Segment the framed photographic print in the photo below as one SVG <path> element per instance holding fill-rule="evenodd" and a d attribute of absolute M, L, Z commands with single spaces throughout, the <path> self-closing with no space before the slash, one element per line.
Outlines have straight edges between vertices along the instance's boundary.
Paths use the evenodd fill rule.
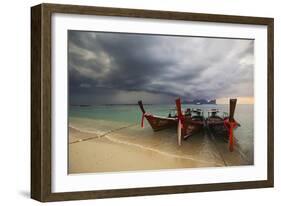
<path fill-rule="evenodd" d="M 191 13 L 49 4 L 41 4 L 31 8 L 31 111 L 31 197 L 40 201 L 53 201 L 164 194 L 273 187 L 274 172 L 273 163 L 274 146 L 273 139 L 273 18 L 268 18 Z"/>

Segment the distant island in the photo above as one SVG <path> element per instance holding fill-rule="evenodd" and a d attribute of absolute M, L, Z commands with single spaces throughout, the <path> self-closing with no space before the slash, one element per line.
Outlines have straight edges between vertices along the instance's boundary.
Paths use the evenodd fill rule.
<path fill-rule="evenodd" d="M 209 104 L 216 104 L 216 99 L 211 100 L 199 99 L 194 99 L 196 100 L 188 101 L 183 101 L 183 104 L 192 104 L 196 105 Z"/>
<path fill-rule="evenodd" d="M 136 103 L 111 103 L 107 104 L 70 104 L 70 106 L 84 107 L 99 106 L 128 106 L 139 105 Z M 216 99 L 211 100 L 201 99 L 193 99 L 195 100 L 187 101 L 183 101 L 182 104 L 190 104 L 195 105 L 212 104 L 216 104 Z M 159 105 L 157 104 L 145 103 L 144 105 Z"/>

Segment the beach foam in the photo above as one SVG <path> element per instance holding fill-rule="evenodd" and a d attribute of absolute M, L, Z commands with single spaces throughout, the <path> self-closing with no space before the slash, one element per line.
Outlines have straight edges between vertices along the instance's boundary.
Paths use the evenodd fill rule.
<path fill-rule="evenodd" d="M 204 132 L 194 136 L 183 142 L 182 146 L 177 145 L 176 131 L 170 130 L 166 130 L 158 132 L 153 132 L 147 124 L 143 130 L 139 125 L 120 122 L 113 122 L 102 120 L 97 120 L 82 118 L 71 118 L 69 126 L 69 173 L 114 172 L 122 171 L 143 170 L 168 169 L 185 168 L 229 166 L 242 165 L 246 165 L 250 163 L 244 160 L 238 152 L 230 153 L 227 148 L 227 144 L 213 141 Z"/>

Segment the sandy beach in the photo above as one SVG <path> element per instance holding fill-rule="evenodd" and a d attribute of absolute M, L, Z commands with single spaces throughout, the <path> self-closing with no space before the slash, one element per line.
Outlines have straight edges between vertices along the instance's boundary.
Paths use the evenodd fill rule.
<path fill-rule="evenodd" d="M 142 129 L 139 124 L 133 124 L 100 120 L 96 120 L 84 118 L 70 118 L 69 129 L 69 174 L 80 173 L 111 172 L 125 171 L 187 168 L 212 167 L 233 166 L 254 164 L 250 161 L 248 161 L 238 147 L 234 152 L 230 153 L 225 142 L 214 139 L 206 132 L 202 132 L 194 136 L 183 142 L 182 146 L 178 146 L 176 132 L 172 129 L 156 132 L 152 131 L 148 124 Z"/>

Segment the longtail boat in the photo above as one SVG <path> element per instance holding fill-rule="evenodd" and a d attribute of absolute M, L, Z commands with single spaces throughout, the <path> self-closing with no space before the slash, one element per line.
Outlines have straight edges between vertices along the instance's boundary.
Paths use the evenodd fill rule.
<path fill-rule="evenodd" d="M 144 119 L 146 119 L 154 131 L 158 131 L 169 128 L 174 127 L 176 128 L 178 122 L 177 118 L 178 120 L 177 116 L 169 114 L 167 117 L 159 116 L 154 115 L 146 112 L 143 105 L 142 101 L 138 101 L 139 106 L 142 112 L 141 128 L 142 127 L 144 127 Z"/>
<path fill-rule="evenodd" d="M 206 125 L 210 132 L 214 134 L 215 137 L 223 138 L 223 139 L 228 141 L 229 143 L 229 150 L 233 152 L 234 142 L 234 137 L 233 130 L 237 128 L 237 127 L 241 125 L 235 121 L 234 117 L 235 109 L 237 101 L 237 99 L 230 99 L 229 114 L 229 116 L 224 116 L 222 117 L 218 115 L 219 111 L 220 110 L 214 109 L 213 109 L 208 112 L 208 116 L 205 121 L 206 121 Z"/>
<path fill-rule="evenodd" d="M 177 99 L 176 100 L 176 106 L 178 118 L 178 144 L 181 145 L 181 143 L 182 139 L 186 139 L 191 136 L 201 131 L 204 127 L 204 118 L 203 113 L 201 109 L 195 109 L 191 110 L 190 115 L 183 114 L 181 107 L 181 99 L 179 98 Z"/>
<path fill-rule="evenodd" d="M 181 145 L 182 140 L 187 138 L 201 131 L 205 128 L 209 129 L 210 132 L 214 134 L 215 137 L 222 137 L 229 142 L 229 150 L 233 152 L 234 142 L 234 136 L 233 132 L 240 124 L 234 119 L 234 115 L 237 99 L 230 99 L 229 116 L 225 115 L 222 117 L 218 115 L 219 110 L 215 109 L 210 110 L 206 119 L 204 117 L 203 111 L 200 109 L 192 109 L 188 108 L 183 113 L 181 106 L 181 100 L 179 97 L 176 101 L 176 114 L 172 115 L 170 114 L 166 117 L 154 115 L 146 112 L 143 105 L 142 101 L 138 101 L 139 106 L 142 112 L 141 127 L 144 127 L 144 119 L 146 119 L 154 131 L 158 131 L 169 128 L 177 127 L 178 139 L 178 145 Z"/>

